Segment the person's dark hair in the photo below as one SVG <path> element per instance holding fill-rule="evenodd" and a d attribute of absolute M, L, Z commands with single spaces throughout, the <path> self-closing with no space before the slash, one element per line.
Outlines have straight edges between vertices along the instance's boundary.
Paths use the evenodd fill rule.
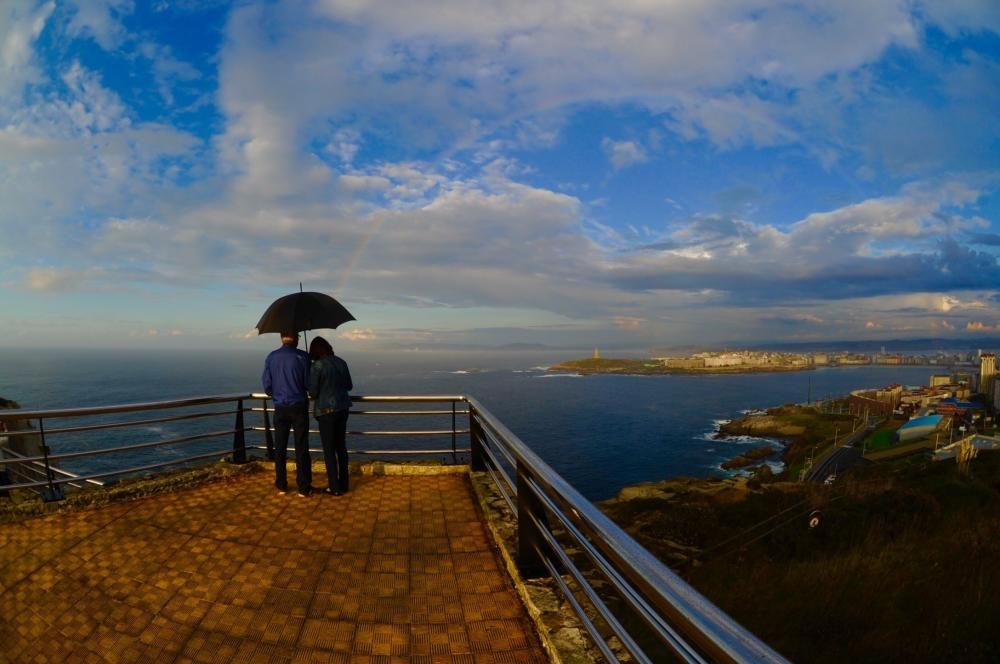
<path fill-rule="evenodd" d="M 309 353 L 310 358 L 314 361 L 333 354 L 333 349 L 329 342 L 327 342 L 322 336 L 316 336 L 310 344 Z"/>

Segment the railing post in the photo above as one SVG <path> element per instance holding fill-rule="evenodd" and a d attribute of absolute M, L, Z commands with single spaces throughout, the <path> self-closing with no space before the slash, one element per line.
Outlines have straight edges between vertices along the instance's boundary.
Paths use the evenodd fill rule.
<path fill-rule="evenodd" d="M 475 409 L 469 402 L 470 457 L 470 469 L 473 471 L 486 471 L 485 456 L 483 450 L 483 434 L 481 426 L 476 416 Z"/>
<path fill-rule="evenodd" d="M 453 459 L 453 464 L 457 464 L 456 428 L 456 403 L 453 399 L 452 403 L 451 424 L 451 443 Z"/>
<path fill-rule="evenodd" d="M 242 464 L 247 462 L 245 442 L 244 409 L 244 401 L 240 398 L 237 402 L 237 410 L 234 431 L 232 461 L 235 464 Z"/>
<path fill-rule="evenodd" d="M 45 440 L 43 419 L 39 417 L 39 430 L 41 446 L 43 454 L 43 458 L 48 486 L 42 493 L 42 497 L 45 502 L 49 502 L 61 500 L 65 497 L 63 487 L 54 485 L 54 474 L 51 468 L 48 456 L 49 451 Z"/>
<path fill-rule="evenodd" d="M 517 510 L 518 534 L 517 565 L 519 572 L 523 578 L 538 578 L 547 575 L 546 568 L 537 550 L 545 546 L 543 538 L 531 516 L 545 523 L 544 507 L 527 481 L 529 477 L 522 463 L 518 461 L 517 468 Z"/>
<path fill-rule="evenodd" d="M 266 456 L 267 460 L 272 461 L 274 460 L 274 443 L 272 431 L 271 429 L 266 398 L 262 399 L 265 434 Z"/>

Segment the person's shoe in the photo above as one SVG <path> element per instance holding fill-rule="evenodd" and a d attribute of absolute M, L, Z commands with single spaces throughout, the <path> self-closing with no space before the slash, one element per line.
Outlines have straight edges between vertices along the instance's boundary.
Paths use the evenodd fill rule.
<path fill-rule="evenodd" d="M 342 491 L 338 489 L 339 490 L 334 490 L 333 493 L 334 496 L 340 496 L 344 493 Z"/>
<path fill-rule="evenodd" d="M 285 495 L 287 494 L 287 490 L 279 487 L 275 487 L 275 489 L 278 495 Z"/>
<path fill-rule="evenodd" d="M 329 495 L 337 495 L 334 490 L 329 487 L 326 487 L 321 490 L 322 494 Z"/>
<path fill-rule="evenodd" d="M 297 495 L 303 498 L 307 498 L 311 496 L 312 494 L 312 489 L 310 489 L 303 491 L 299 491 Z"/>

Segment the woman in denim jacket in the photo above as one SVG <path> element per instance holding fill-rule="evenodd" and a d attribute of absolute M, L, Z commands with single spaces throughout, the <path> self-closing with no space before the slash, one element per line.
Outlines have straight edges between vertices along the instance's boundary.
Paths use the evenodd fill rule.
<path fill-rule="evenodd" d="M 316 336 L 310 344 L 309 355 L 313 362 L 309 379 L 309 394 L 314 401 L 314 415 L 318 423 L 328 481 L 328 485 L 322 493 L 338 496 L 348 491 L 349 485 L 348 475 L 349 471 L 346 443 L 346 428 L 351 402 L 348 392 L 354 388 L 348 367 L 344 360 L 334 355 L 333 348 L 323 337 Z"/>

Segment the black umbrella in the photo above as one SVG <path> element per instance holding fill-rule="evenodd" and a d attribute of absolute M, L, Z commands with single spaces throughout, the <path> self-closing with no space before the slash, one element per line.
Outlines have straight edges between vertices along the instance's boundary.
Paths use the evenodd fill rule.
<path fill-rule="evenodd" d="M 319 292 L 298 292 L 281 297 L 270 305 L 256 325 L 259 334 L 269 333 L 294 332 L 315 329 L 333 329 L 346 322 L 356 320 L 352 314 L 334 298 Z"/>

